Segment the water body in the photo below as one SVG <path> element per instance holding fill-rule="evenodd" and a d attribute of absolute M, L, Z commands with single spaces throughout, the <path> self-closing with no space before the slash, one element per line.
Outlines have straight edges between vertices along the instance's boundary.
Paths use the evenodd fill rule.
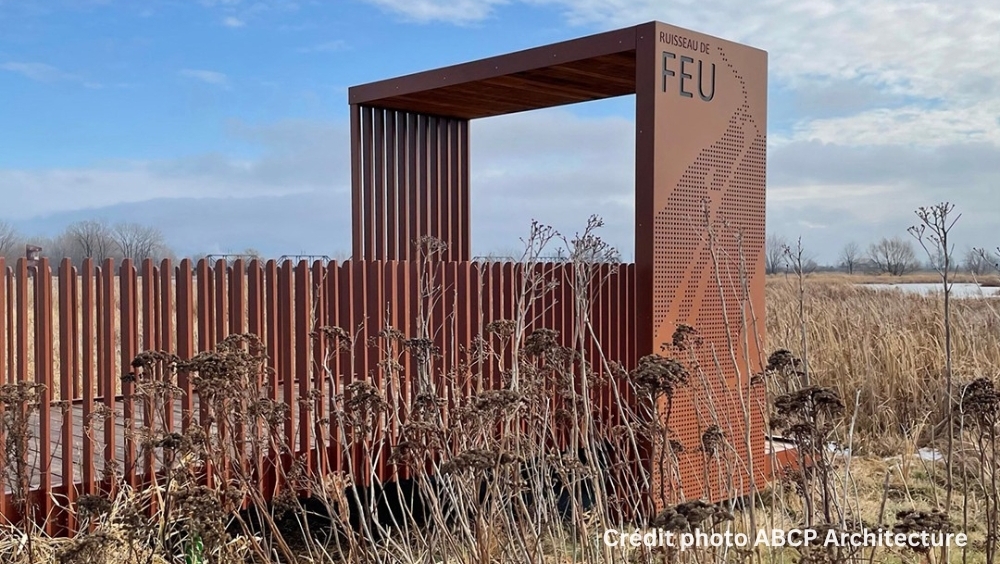
<path fill-rule="evenodd" d="M 942 285 L 938 283 L 900 283 L 896 284 L 876 283 L 874 284 L 858 284 L 859 287 L 877 290 L 895 290 L 927 296 L 943 293 Z M 1000 287 L 983 287 L 973 283 L 954 283 L 952 287 L 952 298 L 969 298 L 1000 297 Z"/>

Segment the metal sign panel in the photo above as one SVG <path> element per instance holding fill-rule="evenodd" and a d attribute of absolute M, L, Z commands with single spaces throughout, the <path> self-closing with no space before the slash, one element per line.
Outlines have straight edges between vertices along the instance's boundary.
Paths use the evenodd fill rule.
<path fill-rule="evenodd" d="M 764 51 L 657 22 L 651 36 L 644 34 L 637 48 L 637 138 L 642 147 L 637 144 L 637 265 L 647 278 L 639 285 L 653 305 L 640 323 L 651 327 L 653 351 L 665 349 L 689 366 L 691 380 L 668 424 L 683 453 L 677 453 L 678 479 L 687 487 L 686 496 L 727 497 L 727 488 L 745 492 L 749 483 L 731 484 L 737 476 L 752 477 L 746 470 L 763 464 L 762 390 L 750 384 L 751 375 L 759 369 L 764 323 L 764 271 L 767 57 Z M 675 332 L 682 325 L 694 328 L 703 342 L 680 349 L 673 346 Z M 669 479 L 661 480 L 663 502 L 679 496 Z M 722 432 L 726 448 L 715 449 L 706 443 L 716 429 Z"/>

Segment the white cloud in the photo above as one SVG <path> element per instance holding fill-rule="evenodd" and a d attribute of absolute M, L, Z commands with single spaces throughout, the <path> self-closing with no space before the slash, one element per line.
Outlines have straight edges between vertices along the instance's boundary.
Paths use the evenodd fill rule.
<path fill-rule="evenodd" d="M 183 77 L 194 79 L 209 84 L 224 87 L 229 87 L 229 79 L 226 74 L 214 71 L 195 69 L 183 69 L 178 72 Z"/>
<path fill-rule="evenodd" d="M 937 147 L 970 142 L 988 142 L 1000 147 L 1000 99 L 991 99 L 956 108 L 928 109 L 913 105 L 900 108 L 867 110 L 851 116 L 803 121 L 796 126 L 791 139 L 806 141 L 818 141 L 848 145 L 908 145 L 928 147 Z"/>
<path fill-rule="evenodd" d="M 232 139 L 251 142 L 261 149 L 261 155 L 253 159 L 242 159 L 216 153 L 203 154 L 168 160 L 102 163 L 89 167 L 44 170 L 0 168 L 0 184 L 3 188 L 6 214 L 12 219 L 26 219 L 87 208 L 99 208 L 160 198 L 243 198 L 284 195 L 331 188 L 349 179 L 348 167 L 347 127 L 341 124 L 288 121 L 259 126 L 233 122 L 228 129 Z M 43 199 L 36 196 L 42 193 L 47 194 Z"/>
<path fill-rule="evenodd" d="M 232 16 L 228 16 L 222 19 L 222 23 L 224 26 L 232 28 L 237 28 L 245 26 L 245 22 L 239 18 Z"/>
<path fill-rule="evenodd" d="M 509 0 L 365 0 L 388 12 L 398 14 L 409 20 L 420 22 L 442 21 L 459 24 L 466 24 L 480 21 L 490 16 L 493 12 L 493 8 L 500 5 L 506 4 Z"/>
<path fill-rule="evenodd" d="M 32 80 L 43 82 L 55 82 L 65 80 L 77 80 L 80 78 L 73 74 L 68 73 L 50 65 L 36 62 L 7 62 L 0 65 L 0 69 L 20 74 Z"/>

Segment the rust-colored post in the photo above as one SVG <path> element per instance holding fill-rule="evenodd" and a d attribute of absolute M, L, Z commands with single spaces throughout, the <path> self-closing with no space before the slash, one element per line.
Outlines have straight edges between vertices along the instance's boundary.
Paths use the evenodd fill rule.
<path fill-rule="evenodd" d="M 194 322 L 192 315 L 194 308 L 194 290 L 192 266 L 190 259 L 183 259 L 178 266 L 175 273 L 176 295 L 177 343 L 177 355 L 182 360 L 190 360 L 194 354 Z M 195 424 L 193 390 L 191 375 L 185 371 L 179 371 L 177 376 L 178 386 L 182 391 L 181 404 L 181 426 L 182 432 L 187 432 L 191 425 Z"/>
<path fill-rule="evenodd" d="M 102 382 L 104 408 L 109 417 L 104 421 L 104 488 L 111 495 L 117 491 L 116 480 L 118 469 L 116 444 L 117 440 L 117 424 L 118 418 L 116 406 L 117 389 L 116 384 L 119 375 L 115 358 L 116 346 L 115 297 L 115 277 L 114 260 L 105 259 L 101 272 L 101 289 L 102 295 L 100 307 L 101 333 L 99 340 L 100 356 L 102 362 L 100 378 Z"/>
<path fill-rule="evenodd" d="M 337 394 L 343 392 L 340 385 L 341 371 L 341 365 L 340 338 L 336 341 L 326 343 L 331 353 L 326 364 L 330 372 L 330 376 L 326 415 L 329 420 L 327 434 L 328 441 L 326 457 L 327 457 L 329 471 L 338 472 L 342 470 L 342 459 L 339 446 L 340 440 L 337 429 L 337 423 L 333 413 Z M 326 293 L 327 313 L 326 324 L 330 326 L 341 327 L 340 310 L 340 265 L 334 260 L 328 266 L 326 272 Z"/>
<path fill-rule="evenodd" d="M 131 364 L 137 353 L 137 290 L 136 271 L 131 259 L 125 258 L 120 266 L 119 282 L 120 288 L 121 365 L 123 374 L 134 373 Z M 130 487 L 134 488 L 138 487 L 137 473 L 134 398 L 135 382 L 130 378 L 122 378 L 123 416 L 125 426 L 124 443 L 124 470 Z"/>
<path fill-rule="evenodd" d="M 214 312 L 215 316 L 215 344 L 221 343 L 229 334 L 228 319 L 229 321 L 228 307 L 229 303 L 228 292 L 228 276 L 229 270 L 225 260 L 219 259 L 214 266 L 214 274 L 213 278 L 215 294 Z"/>
<path fill-rule="evenodd" d="M 461 253 L 460 260 L 471 260 L 472 255 L 471 248 L 471 216 L 470 212 L 471 198 L 470 175 L 470 162 L 469 149 L 470 143 L 469 120 L 461 120 L 459 128 L 460 147 L 459 151 L 460 167 L 459 175 L 460 186 L 458 192 L 460 196 L 460 212 L 458 225 L 461 231 L 459 236 Z"/>
<path fill-rule="evenodd" d="M 94 495 L 98 492 L 96 481 L 94 462 L 94 431 L 92 418 L 95 388 L 95 382 L 99 377 L 95 370 L 96 343 L 95 322 L 95 303 L 96 299 L 94 262 L 90 257 L 82 262 L 81 291 L 81 327 L 83 351 L 81 364 L 82 376 L 82 394 L 83 398 L 82 409 L 82 460 L 83 494 Z"/>
<path fill-rule="evenodd" d="M 441 240 L 440 207 L 440 197 L 441 181 L 440 174 L 441 164 L 440 160 L 441 154 L 439 140 L 440 127 L 441 119 L 436 116 L 428 116 L 428 139 L 427 162 L 429 167 L 428 184 L 428 212 L 429 224 L 426 234 L 437 239 Z"/>
<path fill-rule="evenodd" d="M 298 407 L 298 434 L 300 455 L 307 470 L 312 469 L 312 433 L 314 412 L 310 394 L 311 381 L 309 368 L 312 361 L 310 331 L 312 327 L 313 302 L 311 292 L 311 274 L 308 263 L 302 259 L 294 268 L 294 345 L 295 356 L 293 373 L 298 385 L 298 396 L 295 403 Z"/>
<path fill-rule="evenodd" d="M 76 492 L 74 472 L 74 449 L 73 386 L 76 376 L 73 371 L 77 342 L 77 327 L 73 322 L 77 304 L 76 296 L 73 292 L 76 272 L 70 259 L 64 258 L 60 265 L 58 278 L 59 288 L 59 311 L 60 397 L 62 402 L 61 457 L 61 482 L 65 492 L 66 503 L 71 507 L 76 499 Z M 73 512 L 66 511 L 64 514 L 66 531 L 71 534 L 77 529 Z"/>
<path fill-rule="evenodd" d="M 141 284 L 140 288 L 142 307 L 141 351 L 152 351 L 157 350 L 157 338 L 156 307 L 158 279 L 153 259 L 147 258 L 141 262 Z M 139 483 L 145 484 L 152 483 L 155 471 L 153 449 L 143 449 L 145 452 L 143 458 L 143 474 Z M 154 397 L 140 399 L 141 404 L 143 424 L 146 429 L 154 429 L 155 414 L 154 409 Z M 151 373 L 142 377 L 155 381 L 161 379 L 160 366 L 154 366 Z M 151 503 L 149 511 L 154 511 Z"/>
<path fill-rule="evenodd" d="M 430 117 L 420 114 L 417 117 L 417 160 L 416 165 L 417 179 L 417 206 L 418 230 L 415 235 L 415 239 L 432 234 L 432 227 L 429 216 L 430 198 L 430 140 L 429 127 Z M 411 251 L 410 256 L 414 256 L 415 252 L 413 246 L 416 242 L 411 242 Z"/>
<path fill-rule="evenodd" d="M 268 371 L 266 387 L 268 398 L 274 401 L 280 401 L 281 397 L 278 390 L 280 362 L 283 357 L 289 353 L 281 348 L 279 339 L 281 322 L 279 314 L 278 279 L 278 268 L 275 260 L 268 260 L 265 266 L 264 275 L 264 283 L 265 303 L 264 320 L 266 324 L 266 332 L 264 340 L 268 355 L 267 367 Z M 268 454 L 267 473 L 262 481 L 268 497 L 276 492 L 277 484 L 277 470 L 279 462 L 279 453 L 272 449 Z"/>
<path fill-rule="evenodd" d="M 421 169 L 418 164 L 419 132 L 422 131 L 418 114 L 407 113 L 407 142 L 406 157 L 407 179 L 406 185 L 407 201 L 407 229 L 404 233 L 405 240 L 401 243 L 403 252 L 401 258 L 409 260 L 414 257 L 414 243 L 417 239 L 422 228 L 420 220 L 420 196 L 421 192 L 420 175 Z"/>
<path fill-rule="evenodd" d="M 44 520 L 44 531 L 50 535 L 54 533 L 55 522 L 49 518 L 52 510 L 52 464 L 51 399 L 53 395 L 53 327 L 52 275 L 48 259 L 42 257 L 35 268 L 34 276 L 35 281 L 34 307 L 35 383 L 45 386 L 40 392 L 38 444 L 39 448 L 38 464 L 41 516 Z M 71 459 L 68 464 L 73 464 Z"/>
<path fill-rule="evenodd" d="M 163 259 L 159 268 L 159 290 L 157 306 L 157 310 L 160 323 L 159 330 L 159 337 L 157 345 L 160 350 L 173 353 L 175 348 L 174 327 L 174 313 L 175 303 L 173 295 L 173 285 L 174 267 L 169 259 Z M 164 394 L 163 421 L 166 432 L 174 432 L 174 405 L 175 399 L 172 392 L 168 391 Z M 163 378 L 170 378 L 170 374 L 164 373 Z"/>
<path fill-rule="evenodd" d="M 363 215 L 361 219 L 362 223 L 363 255 L 353 257 L 358 260 L 363 259 L 370 259 L 375 254 L 374 241 L 375 227 L 373 222 L 374 216 L 373 160 L 373 132 L 374 108 L 362 106 L 361 111 L 361 122 L 362 172 L 361 176 L 362 184 Z"/>
<path fill-rule="evenodd" d="M 399 221 L 397 217 L 397 212 L 399 205 L 397 198 L 396 164 L 397 160 L 395 151 L 397 138 L 396 120 L 398 112 L 387 110 L 385 114 L 384 163 L 386 192 L 384 203 L 386 249 L 382 257 L 387 260 L 396 260 L 398 256 L 398 247 Z"/>
<path fill-rule="evenodd" d="M 368 158 L 362 154 L 361 131 L 361 107 L 353 103 L 350 107 L 351 170 L 352 194 L 352 251 L 354 259 L 360 259 L 363 255 L 363 225 L 364 219 L 362 177 L 361 171 L 363 162 Z"/>
<path fill-rule="evenodd" d="M 308 366 L 312 372 L 315 399 L 312 403 L 313 410 L 303 427 L 312 428 L 315 438 L 315 445 L 310 445 L 310 449 L 315 448 L 315 465 L 311 468 L 321 476 L 325 475 L 327 470 L 327 453 L 321 421 L 328 417 L 325 384 L 327 377 L 324 358 L 329 351 L 327 338 L 319 332 L 319 328 L 325 324 L 327 307 L 327 287 L 324 281 L 328 271 L 325 264 L 319 261 L 312 263 L 310 285 L 316 291 L 310 304 L 311 322 L 308 329 L 314 332 L 315 338 L 310 340 L 307 332 L 303 334 L 303 339 L 312 346 L 312 359 Z"/>
<path fill-rule="evenodd" d="M 386 149 L 385 138 L 385 109 L 374 109 L 374 134 L 373 159 L 374 167 L 373 171 L 374 181 L 372 188 L 374 192 L 374 200 L 372 213 L 367 220 L 372 221 L 374 228 L 373 254 L 366 256 L 368 260 L 385 257 L 386 251 L 386 227 L 385 223 L 386 215 L 385 156 Z"/>
<path fill-rule="evenodd" d="M 348 333 L 350 341 L 346 349 L 339 354 L 338 359 L 339 375 L 338 390 L 349 400 L 347 387 L 355 380 L 355 374 L 358 358 L 357 344 L 355 340 L 356 328 L 354 309 L 357 298 L 354 273 L 356 261 L 352 260 L 342 263 L 339 275 L 339 325 Z M 357 461 L 358 448 L 351 448 L 344 445 L 337 434 L 338 452 L 337 460 L 342 471 L 352 472 L 356 477 Z M 341 432 L 339 427 L 333 432 Z M 349 431 L 344 429 L 344 434 Z"/>
<path fill-rule="evenodd" d="M 284 439 L 290 452 L 282 457 L 281 463 L 284 471 L 288 471 L 292 458 L 297 454 L 294 433 L 294 425 L 296 410 L 301 408 L 296 401 L 295 392 L 295 347 L 294 324 L 293 267 L 291 262 L 286 260 L 281 265 L 278 272 L 279 349 L 283 352 L 278 361 L 279 378 L 282 382 L 282 393 L 281 400 L 287 404 L 291 411 L 284 423 Z M 279 488 L 286 485 L 279 483 Z"/>
<path fill-rule="evenodd" d="M 247 293 L 247 331 L 251 334 L 256 336 L 264 343 L 263 273 L 259 259 L 252 259 L 247 269 L 246 283 Z M 250 461 L 255 478 L 256 477 L 260 494 L 266 496 L 266 488 L 264 482 L 264 468 L 263 453 L 255 448 L 252 452 L 254 459 Z M 260 425 L 255 422 L 250 431 L 253 446 L 260 445 L 262 440 Z M 263 372 L 256 375 L 258 389 L 263 389 Z"/>

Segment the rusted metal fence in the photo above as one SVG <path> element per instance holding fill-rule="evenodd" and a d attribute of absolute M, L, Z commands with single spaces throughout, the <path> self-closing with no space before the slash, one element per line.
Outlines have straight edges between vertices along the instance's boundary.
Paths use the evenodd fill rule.
<path fill-rule="evenodd" d="M 472 366 L 467 357 L 474 342 L 492 322 L 515 318 L 526 278 L 522 264 L 427 261 L 320 263 L 263 261 L 152 263 L 84 263 L 80 271 L 67 260 L 52 266 L 46 258 L 31 268 L 23 258 L 10 268 L 0 258 L 0 383 L 29 382 L 45 384 L 34 429 L 32 489 L 47 523 L 63 523 L 71 517 L 62 510 L 80 495 L 99 493 L 111 486 L 104 472 L 115 462 L 127 483 L 138 486 L 155 471 L 152 458 L 142 456 L 135 431 L 152 426 L 152 415 L 134 398 L 134 384 L 123 376 L 138 353 L 149 350 L 169 351 L 185 359 L 212 348 L 228 335 L 247 332 L 260 336 L 277 377 L 267 390 L 269 396 L 294 408 L 283 437 L 314 472 L 351 471 L 363 480 L 368 476 L 359 468 L 347 468 L 347 462 L 376 465 L 375 479 L 392 479 L 393 468 L 370 452 L 348 457 L 338 440 L 337 419 L 329 416 L 331 405 L 351 382 L 362 378 L 380 386 L 383 376 L 378 350 L 370 344 L 390 326 L 408 337 L 419 337 L 423 326 L 439 352 L 432 360 L 433 382 L 442 396 L 467 395 L 502 386 L 501 362 Z M 587 292 L 592 326 L 583 337 L 588 354 L 636 365 L 633 321 L 635 273 L 634 265 L 598 265 Z M 570 347 L 581 329 L 574 322 L 573 264 L 548 263 L 531 265 L 533 277 L 544 289 L 536 300 L 521 303 L 527 331 L 542 327 L 558 331 L 561 343 Z M 206 422 L 187 374 L 179 373 L 177 383 L 184 392 L 163 411 L 168 432 Z M 596 390 L 592 399 L 602 421 L 614 424 L 613 397 L 629 394 L 623 380 L 616 394 L 607 386 Z M 355 337 L 349 350 L 338 349 L 314 331 L 323 326 L 339 326 Z M 275 492 L 274 473 L 262 473 L 262 492 Z M 11 515 L 10 487 L 0 499 L 0 513 Z M 405 396 L 413 391 L 408 376 L 396 392 Z M 403 359 L 403 375 L 414 368 L 409 354 Z M 305 397 L 314 402 L 314 410 L 297 409 Z M 510 350 L 506 349 L 504 366 L 510 366 Z M 94 418 L 98 412 L 115 416 Z"/>

